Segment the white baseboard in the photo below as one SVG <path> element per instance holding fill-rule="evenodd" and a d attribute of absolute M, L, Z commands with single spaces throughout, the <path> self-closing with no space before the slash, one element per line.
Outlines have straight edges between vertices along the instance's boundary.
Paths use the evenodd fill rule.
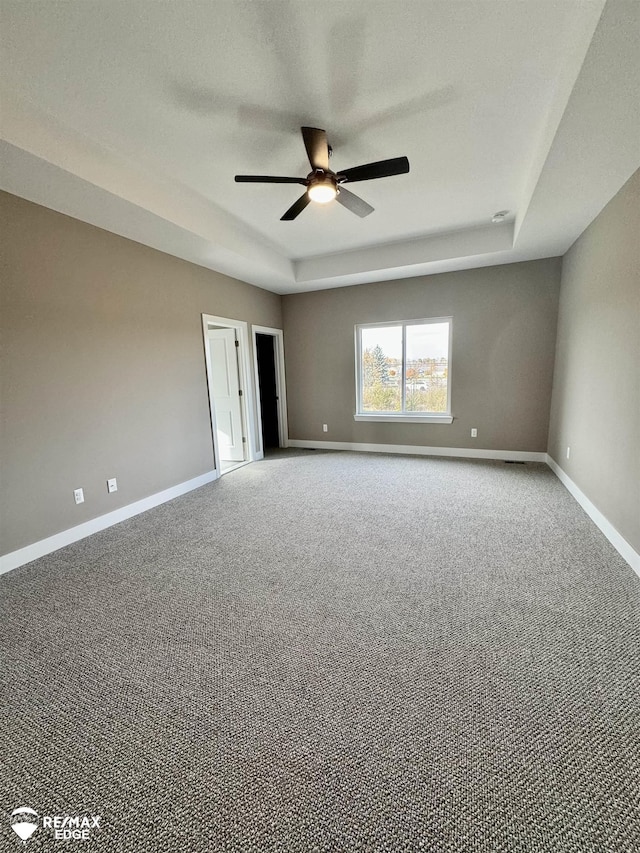
<path fill-rule="evenodd" d="M 412 455 L 438 456 L 468 458 L 477 458 L 503 460 L 547 462 L 547 456 L 546 452 L 511 451 L 465 448 L 408 445 L 326 441 L 310 441 L 289 439 L 288 445 L 292 447 L 318 449 L 347 450 L 355 451 Z"/>
<path fill-rule="evenodd" d="M 617 551 L 640 577 L 640 555 L 626 540 L 550 455 L 547 454 L 547 463 L 560 481 L 580 505 Z"/>
<path fill-rule="evenodd" d="M 101 516 L 83 523 L 25 547 L 0 557 L 0 574 L 5 573 L 77 541 L 171 500 L 217 479 L 217 472 L 214 470 L 184 482 Z"/>

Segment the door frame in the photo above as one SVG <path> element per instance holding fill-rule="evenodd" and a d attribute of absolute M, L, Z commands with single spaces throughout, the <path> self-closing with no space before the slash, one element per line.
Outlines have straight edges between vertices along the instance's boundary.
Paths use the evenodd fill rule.
<path fill-rule="evenodd" d="M 257 423 L 258 424 L 257 437 L 258 446 L 261 458 L 264 454 L 262 434 L 262 415 L 260 401 L 258 364 L 256 335 L 261 334 L 270 336 L 274 338 L 274 349 L 276 384 L 276 392 L 278 399 L 278 421 L 279 443 L 280 447 L 285 448 L 289 446 L 286 392 L 286 382 L 285 371 L 283 330 L 264 326 L 252 325 L 252 335 L 254 366 L 255 395 Z"/>
<path fill-rule="evenodd" d="M 239 386 L 241 393 L 241 407 L 245 437 L 246 459 L 234 465 L 232 470 L 252 462 L 261 457 L 256 444 L 256 423 L 254 407 L 252 403 L 254 398 L 249 345 L 248 322 L 206 314 L 202 314 L 203 339 L 211 424 L 214 465 L 217 477 L 223 475 L 216 438 L 217 437 L 210 354 L 208 337 L 209 325 L 224 327 L 234 329 L 239 343 L 238 350 Z"/>

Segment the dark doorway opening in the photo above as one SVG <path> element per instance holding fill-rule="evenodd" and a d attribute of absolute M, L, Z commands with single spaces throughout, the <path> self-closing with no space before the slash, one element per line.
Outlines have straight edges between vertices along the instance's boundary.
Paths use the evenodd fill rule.
<path fill-rule="evenodd" d="M 271 335 L 256 333 L 256 351 L 258 370 L 259 389 L 261 412 L 261 426 L 264 451 L 280 447 L 278 415 L 278 402 L 276 378 L 275 338 Z"/>

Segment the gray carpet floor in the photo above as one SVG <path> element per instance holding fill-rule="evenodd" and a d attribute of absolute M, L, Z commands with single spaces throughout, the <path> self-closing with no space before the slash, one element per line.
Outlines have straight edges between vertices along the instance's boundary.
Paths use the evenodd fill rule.
<path fill-rule="evenodd" d="M 640 582 L 545 465 L 308 451 L 289 451 L 229 474 L 217 482 L 0 577 L 3 701 L 0 850 L 23 850 L 8 822 L 16 806 L 31 806 L 41 815 L 91 813 L 101 815 L 101 829 L 84 842 L 56 842 L 41 827 L 26 844 L 26 851 L 67 849 L 155 853 L 212 851 L 318 853 L 494 853 L 631 853 L 640 849 L 639 716 Z"/>

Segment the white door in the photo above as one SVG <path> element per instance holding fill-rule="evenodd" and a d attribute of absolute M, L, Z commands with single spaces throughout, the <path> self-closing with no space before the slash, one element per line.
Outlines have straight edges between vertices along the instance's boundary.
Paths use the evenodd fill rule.
<path fill-rule="evenodd" d="M 208 331 L 211 371 L 211 387 L 214 400 L 217 445 L 220 461 L 244 461 L 242 418 L 236 339 L 235 329 L 217 329 Z"/>

